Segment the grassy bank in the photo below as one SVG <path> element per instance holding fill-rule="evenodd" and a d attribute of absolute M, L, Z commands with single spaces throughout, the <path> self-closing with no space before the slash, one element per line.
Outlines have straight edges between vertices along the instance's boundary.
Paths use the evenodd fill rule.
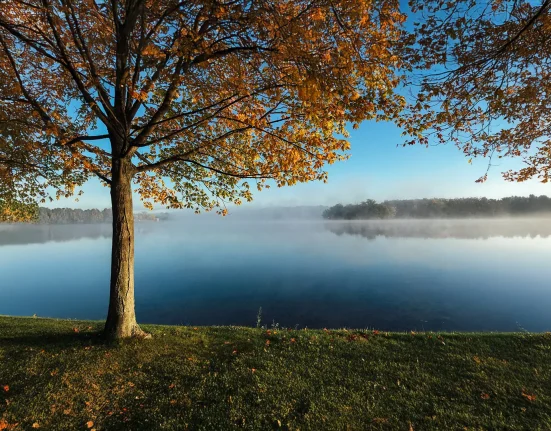
<path fill-rule="evenodd" d="M 145 326 L 154 336 L 152 340 L 105 344 L 98 335 L 102 323 L 24 318 L 0 317 L 0 429 L 87 430 L 214 430 L 237 429 L 266 430 L 273 429 L 296 430 L 477 430 L 484 429 L 551 430 L 551 334 L 402 334 L 367 331 L 282 330 L 270 331 L 250 328 Z"/>

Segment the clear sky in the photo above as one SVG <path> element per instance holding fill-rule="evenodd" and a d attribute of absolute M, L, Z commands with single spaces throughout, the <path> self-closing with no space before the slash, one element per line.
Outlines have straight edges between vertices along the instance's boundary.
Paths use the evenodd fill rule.
<path fill-rule="evenodd" d="M 356 130 L 351 130 L 350 138 L 351 146 L 350 159 L 327 167 L 329 174 L 329 183 L 313 182 L 282 188 L 274 188 L 254 193 L 254 202 L 243 204 L 249 207 L 258 206 L 332 205 L 338 203 L 351 203 L 370 198 L 378 200 L 440 197 L 444 198 L 482 196 L 493 198 L 515 195 L 526 196 L 530 194 L 551 194 L 551 184 L 543 184 L 537 181 L 530 181 L 522 183 L 509 183 L 502 179 L 501 172 L 511 168 L 518 168 L 522 163 L 520 159 L 503 159 L 495 161 L 489 172 L 489 180 L 484 184 L 474 183 L 486 171 L 488 159 L 475 159 L 471 165 L 460 151 L 452 145 L 426 147 L 420 146 L 402 147 L 401 131 L 392 123 L 365 122 Z M 109 190 L 93 178 L 84 186 L 84 194 L 77 203 L 72 199 L 64 199 L 47 204 L 50 207 L 101 208 L 110 207 Z M 135 209 L 144 209 L 136 198 Z"/>

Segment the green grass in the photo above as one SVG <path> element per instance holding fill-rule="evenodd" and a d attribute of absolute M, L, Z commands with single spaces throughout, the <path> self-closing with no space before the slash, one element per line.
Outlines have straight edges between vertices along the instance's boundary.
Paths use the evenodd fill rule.
<path fill-rule="evenodd" d="M 375 333 L 371 331 L 275 330 L 235 327 L 209 327 L 143 326 L 153 334 L 153 339 L 107 344 L 99 337 L 102 323 L 26 318 L 0 317 L 0 429 L 26 430 L 38 426 L 46 430 L 215 430 L 238 429 L 261 430 L 484 430 L 551 430 L 551 334 L 493 334 Z"/>

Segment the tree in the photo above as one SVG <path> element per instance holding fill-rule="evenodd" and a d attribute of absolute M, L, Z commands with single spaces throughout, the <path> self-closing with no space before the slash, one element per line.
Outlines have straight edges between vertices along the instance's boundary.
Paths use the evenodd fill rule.
<path fill-rule="evenodd" d="M 551 58 L 551 0 L 538 1 L 516 0 L 489 0 L 481 2 L 468 0 L 411 0 L 410 5 L 419 18 L 415 24 L 415 46 L 411 48 L 409 58 L 421 73 L 419 91 L 408 115 L 404 115 L 402 125 L 413 138 L 407 143 L 453 142 L 469 157 L 496 157 L 521 157 L 526 165 L 519 170 L 503 172 L 505 179 L 512 181 L 523 181 L 535 177 L 544 182 L 549 181 L 551 173 Z M 488 172 L 477 181 L 485 181 Z"/>
<path fill-rule="evenodd" d="M 109 309 L 105 329 L 110 337 L 142 336 L 134 311 L 134 256 L 132 182 L 147 208 L 155 203 L 174 208 L 217 209 L 225 214 L 225 203 L 252 199 L 250 180 L 259 190 L 269 186 L 268 179 L 280 187 L 298 182 L 327 179 L 322 166 L 347 157 L 346 124 L 371 119 L 396 118 L 405 101 L 393 91 L 400 81 L 396 71 L 402 66 L 398 53 L 404 19 L 397 0 L 362 1 L 300 0 L 237 0 L 225 2 L 214 0 L 126 0 L 14 0 L 0 3 L 0 44 L 11 74 L 8 85 L 20 95 L 9 102 L 16 111 L 20 105 L 30 111 L 33 120 L 31 153 L 41 160 L 50 158 L 61 161 L 61 175 L 69 189 L 78 187 L 82 179 L 95 175 L 110 188 L 113 213 L 113 237 Z"/>

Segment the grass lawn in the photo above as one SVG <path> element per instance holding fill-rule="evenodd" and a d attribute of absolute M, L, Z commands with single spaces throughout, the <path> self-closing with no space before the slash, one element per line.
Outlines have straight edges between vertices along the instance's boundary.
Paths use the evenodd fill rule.
<path fill-rule="evenodd" d="M 387 333 L 373 331 L 317 330 L 267 330 L 237 327 L 209 327 L 143 326 L 153 334 L 153 339 L 106 344 L 99 335 L 103 323 L 25 318 L 0 317 L 0 429 L 31 430 L 37 428 L 48 430 L 224 430 L 228 429 L 281 430 L 551 430 L 551 334 Z"/>

